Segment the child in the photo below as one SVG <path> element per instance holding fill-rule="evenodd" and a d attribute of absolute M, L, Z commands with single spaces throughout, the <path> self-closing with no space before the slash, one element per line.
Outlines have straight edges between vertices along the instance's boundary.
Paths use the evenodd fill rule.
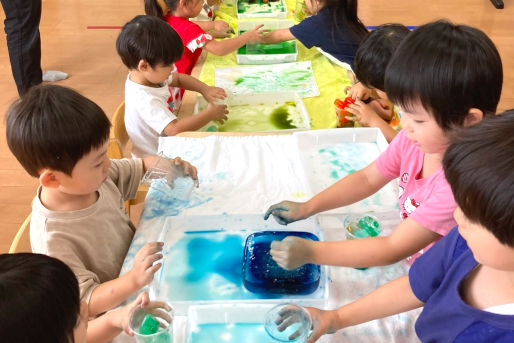
<path fill-rule="evenodd" d="M 358 4 L 357 0 L 305 0 L 306 7 L 313 16 L 306 18 L 296 25 L 290 28 L 274 30 L 267 34 L 263 34 L 262 39 L 263 43 L 276 43 L 296 39 L 308 48 L 315 46 L 320 48 L 340 61 L 350 64 L 353 69 L 353 61 L 359 44 L 367 33 L 367 30 L 360 20 L 357 15 L 357 10 Z"/>
<path fill-rule="evenodd" d="M 10 107 L 7 114 L 7 142 L 11 151 L 29 174 L 39 178 L 40 186 L 33 201 L 30 231 L 32 251 L 58 258 L 67 264 L 74 272 L 79 282 L 81 299 L 88 303 L 89 316 L 93 317 L 113 308 L 153 280 L 154 273 L 159 269 L 163 242 L 152 242 L 142 247 L 134 258 L 134 265 L 130 271 L 118 277 L 124 259 L 136 230 L 125 211 L 124 200 L 134 197 L 145 169 L 157 162 L 157 156 L 149 156 L 142 160 L 136 159 L 109 160 L 107 156 L 110 123 L 104 112 L 93 102 L 70 89 L 52 85 L 34 87 Z M 177 168 L 197 179 L 196 168 L 176 157 Z"/>
<path fill-rule="evenodd" d="M 483 116 L 493 115 L 500 97 L 502 82 L 502 68 L 500 56 L 491 40 L 479 30 L 463 25 L 455 25 L 445 21 L 438 21 L 421 26 L 408 35 L 400 45 L 388 66 L 385 79 L 386 91 L 390 98 L 402 108 L 402 130 L 377 160 L 361 170 L 347 176 L 304 203 L 285 201 L 270 207 L 264 217 L 273 214 L 279 223 L 285 224 L 308 217 L 314 214 L 353 203 L 373 194 L 393 179 L 399 178 L 399 205 L 403 221 L 394 230 L 391 235 L 338 242 L 314 242 L 288 236 L 281 242 L 273 242 L 271 253 L 278 264 L 288 269 L 293 269 L 306 263 L 361 267 L 387 265 L 408 257 L 416 258 L 421 250 L 425 251 L 436 241 L 447 234 L 455 224 L 452 214 L 456 206 L 450 188 L 445 179 L 441 163 L 449 138 L 457 128 L 473 125 L 481 120 Z"/>
<path fill-rule="evenodd" d="M 203 47 L 210 53 L 220 56 L 226 55 L 251 42 L 259 42 L 263 30 L 261 30 L 262 25 L 258 25 L 253 29 L 233 38 L 217 41 L 203 29 L 187 19 L 195 17 L 201 12 L 204 0 L 164 0 L 170 12 L 164 13 L 156 0 L 145 0 L 145 8 L 146 14 L 158 17 L 165 21 L 174 28 L 181 38 L 184 46 L 184 52 L 182 56 L 175 64 L 179 73 L 191 74 L 191 72 L 201 54 Z"/>
<path fill-rule="evenodd" d="M 125 85 L 125 125 L 129 136 L 133 143 L 132 151 L 133 157 L 143 157 L 157 154 L 159 136 L 172 136 L 181 132 L 197 130 L 212 120 L 223 122 L 226 118 L 227 106 L 212 102 L 225 98 L 225 93 L 223 89 L 215 87 L 211 87 L 188 75 L 173 72 L 175 68 L 173 63 L 179 59 L 183 50 L 180 38 L 174 30 L 164 22 L 155 17 L 139 15 L 133 19 L 124 26 L 116 42 L 116 48 L 123 62 L 130 70 Z M 181 95 L 178 87 L 193 90 L 201 93 L 209 103 L 208 107 L 196 115 L 186 117 L 179 120 L 176 115 L 180 106 Z"/>
<path fill-rule="evenodd" d="M 345 110 L 353 114 L 353 117 L 347 117 L 347 119 L 358 122 L 364 126 L 379 127 L 388 142 L 391 142 L 396 135 L 399 128 L 400 120 L 397 111 L 393 110 L 393 106 L 387 97 L 384 84 L 386 67 L 397 48 L 410 31 L 404 25 L 398 24 L 385 24 L 378 27 L 367 35 L 359 47 L 356 54 L 354 64 L 354 70 L 359 82 L 354 85 L 350 90 L 348 95 L 354 99 L 356 103 L 348 105 Z M 361 101 L 369 99 L 372 95 L 375 100 L 368 104 Z"/>
<path fill-rule="evenodd" d="M 514 342 L 514 211 L 514 135 L 514 110 L 499 116 L 486 119 L 481 123 L 462 132 L 460 136 L 449 148 L 443 160 L 444 171 L 458 205 L 454 213 L 458 226 L 413 264 L 408 275 L 395 280 L 354 302 L 332 311 L 325 311 L 309 308 L 313 323 L 313 331 L 307 343 L 313 343 L 324 333 L 333 333 L 339 329 L 424 306 L 415 326 L 416 332 L 422 342 Z"/>
<path fill-rule="evenodd" d="M 170 311 L 171 309 L 167 304 L 160 302 L 149 302 L 148 295 L 145 291 L 133 302 L 121 308 L 111 311 L 100 317 L 88 322 L 87 304 L 80 301 L 78 284 L 75 276 L 68 266 L 59 260 L 45 255 L 25 253 L 0 255 L 0 328 L 0 336 L 3 342 L 30 343 L 34 342 L 45 343 L 77 343 L 86 342 L 86 329 L 87 331 L 87 342 L 109 342 L 124 329 L 130 336 L 134 334 L 129 328 L 128 324 L 131 313 L 138 307 L 147 307 L 154 313 L 170 323 L 171 317 L 162 310 Z"/>

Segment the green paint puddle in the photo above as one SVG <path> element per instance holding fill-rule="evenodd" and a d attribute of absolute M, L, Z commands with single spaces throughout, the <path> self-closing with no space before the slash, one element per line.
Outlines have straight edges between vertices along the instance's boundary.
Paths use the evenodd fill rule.
<path fill-rule="evenodd" d="M 289 119 L 290 114 L 288 110 L 288 106 L 287 105 L 283 105 L 283 106 L 278 107 L 273 110 L 270 116 L 270 121 L 276 128 L 281 129 L 290 129 L 297 128 L 297 126 L 293 125 L 291 119 Z"/>
<path fill-rule="evenodd" d="M 271 44 L 257 43 L 248 44 L 238 49 L 238 55 L 255 55 L 278 54 L 293 54 L 297 52 L 296 47 L 296 41 L 285 41 L 283 42 Z M 246 31 L 240 31 L 240 34 L 244 33 Z"/>
<path fill-rule="evenodd" d="M 285 7 L 283 1 L 279 0 L 280 1 L 269 1 L 265 3 L 263 0 L 252 0 L 254 1 L 247 0 L 241 1 L 239 0 L 237 4 L 237 9 L 238 13 L 266 13 L 281 12 L 285 12 Z"/>

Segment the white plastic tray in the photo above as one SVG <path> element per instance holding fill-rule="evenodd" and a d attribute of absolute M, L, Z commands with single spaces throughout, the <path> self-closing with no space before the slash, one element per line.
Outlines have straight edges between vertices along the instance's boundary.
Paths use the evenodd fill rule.
<path fill-rule="evenodd" d="M 236 52 L 236 62 L 239 64 L 269 64 L 290 62 L 294 62 L 297 60 L 298 52 L 296 40 L 294 41 L 295 53 L 277 54 L 240 54 Z M 263 29 L 274 30 L 279 29 L 288 28 L 294 25 L 293 20 L 264 20 L 260 21 L 256 20 L 254 21 L 239 21 L 238 26 L 238 35 L 242 31 L 248 31 L 252 29 L 257 25 L 263 25 Z"/>
<path fill-rule="evenodd" d="M 294 102 L 302 120 L 302 125 L 300 125 L 295 129 L 269 130 L 269 132 L 282 132 L 306 130 L 310 129 L 310 119 L 307 110 L 301 97 L 297 93 L 291 92 L 278 92 L 274 93 L 264 92 L 259 93 L 237 94 L 231 94 L 225 99 L 224 103 L 228 106 L 230 110 L 230 106 L 245 105 L 253 105 L 257 106 L 261 104 L 285 103 L 290 101 Z M 207 103 L 202 96 L 198 96 L 195 106 L 194 111 L 195 114 L 206 108 Z M 218 123 L 210 122 L 199 130 L 201 131 L 217 131 Z M 229 111 L 228 117 L 230 118 L 230 113 Z"/>
<path fill-rule="evenodd" d="M 261 12 L 243 13 L 239 13 L 238 8 L 240 0 L 236 0 L 236 6 L 237 15 L 238 19 L 262 18 L 285 19 L 287 14 L 287 9 L 286 5 L 285 0 L 281 0 L 274 2 L 269 3 L 271 7 L 276 3 L 281 6 L 283 10 L 273 10 L 269 12 Z M 257 3 L 260 0 L 256 0 Z"/>

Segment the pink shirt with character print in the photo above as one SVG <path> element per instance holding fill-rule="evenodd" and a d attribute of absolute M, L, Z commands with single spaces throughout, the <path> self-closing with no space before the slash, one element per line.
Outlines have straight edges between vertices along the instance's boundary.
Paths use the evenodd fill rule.
<path fill-rule="evenodd" d="M 376 159 L 376 165 L 381 175 L 390 180 L 398 177 L 399 187 L 399 206 L 402 219 L 409 217 L 425 228 L 443 236 L 447 234 L 456 224 L 453 215 L 456 205 L 451 189 L 445 178 L 442 166 L 437 169 L 431 176 L 420 178 L 424 160 L 424 152 L 417 147 L 413 142 L 406 137 L 406 133 L 403 129 L 393 140 L 385 151 Z M 431 243 L 421 251 L 408 258 L 409 262 L 413 262 L 416 258 L 431 247 L 435 243 Z"/>

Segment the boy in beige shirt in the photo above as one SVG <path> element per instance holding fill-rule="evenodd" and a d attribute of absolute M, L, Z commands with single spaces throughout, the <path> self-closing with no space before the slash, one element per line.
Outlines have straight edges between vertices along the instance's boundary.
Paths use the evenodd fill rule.
<path fill-rule="evenodd" d="M 88 303 L 89 316 L 95 316 L 115 307 L 137 291 L 151 282 L 160 265 L 163 242 L 153 242 L 143 246 L 135 256 L 133 269 L 122 276 L 118 276 L 135 231 L 124 207 L 124 201 L 135 196 L 139 183 L 146 169 L 154 163 L 157 157 L 149 156 L 142 159 L 110 160 L 107 155 L 110 122 L 104 112 L 93 102 L 70 89 L 53 85 L 35 86 L 19 100 L 12 105 L 7 114 L 7 140 L 10 149 L 28 173 L 39 178 L 40 186 L 34 199 L 30 233 L 33 252 L 46 254 L 62 260 L 73 270 L 79 282 L 81 298 Z M 196 168 L 176 157 L 174 163 L 179 171 L 197 180 Z"/>

